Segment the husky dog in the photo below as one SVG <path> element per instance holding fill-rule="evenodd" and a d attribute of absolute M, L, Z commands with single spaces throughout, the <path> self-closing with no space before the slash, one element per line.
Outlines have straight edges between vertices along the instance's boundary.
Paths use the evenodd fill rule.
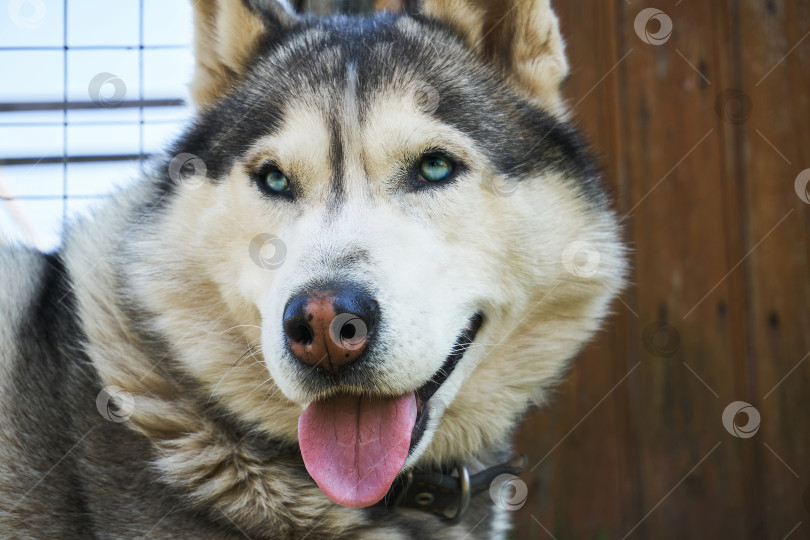
<path fill-rule="evenodd" d="M 196 74 L 191 88 L 198 112 L 189 128 L 143 179 L 102 206 L 93 219 L 73 224 L 60 251 L 44 254 L 22 248 L 5 249 L 0 256 L 0 538 L 501 538 L 508 528 L 507 503 L 520 463 L 509 460 L 511 433 L 529 406 L 543 403 L 549 388 L 601 323 L 622 280 L 625 265 L 617 225 L 583 141 L 568 121 L 559 88 L 568 73 L 563 44 L 549 0 L 435 0 L 406 4 L 404 12 L 321 19 L 301 16 L 274 0 L 196 0 L 195 7 Z"/>

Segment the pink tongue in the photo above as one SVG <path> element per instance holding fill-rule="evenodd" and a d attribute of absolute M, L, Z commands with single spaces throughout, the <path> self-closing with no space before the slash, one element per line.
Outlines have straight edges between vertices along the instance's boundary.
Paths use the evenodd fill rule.
<path fill-rule="evenodd" d="M 299 443 L 307 471 L 326 495 L 333 501 L 346 507 L 361 508 L 373 505 L 384 497 L 406 461 L 417 412 L 415 395 L 412 393 L 398 398 L 364 398 L 341 396 L 310 404 L 299 419 L 298 428 Z"/>

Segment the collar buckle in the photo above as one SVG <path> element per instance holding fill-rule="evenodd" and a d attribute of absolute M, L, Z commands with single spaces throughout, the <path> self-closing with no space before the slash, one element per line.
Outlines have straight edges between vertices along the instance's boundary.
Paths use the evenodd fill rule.
<path fill-rule="evenodd" d="M 448 519 L 451 524 L 458 524 L 468 509 L 471 501 L 470 475 L 468 468 L 462 464 L 457 467 L 459 473 L 460 491 L 459 501 L 455 515 L 451 518 Z"/>
<path fill-rule="evenodd" d="M 525 465 L 525 456 L 518 456 L 505 463 L 488 468 L 471 477 L 467 465 L 459 464 L 449 471 L 441 468 L 424 472 L 409 472 L 403 478 L 403 484 L 390 492 L 386 502 L 380 502 L 390 508 L 404 507 L 423 511 L 441 518 L 450 524 L 459 524 L 468 510 L 473 496 L 488 491 L 493 480 L 499 475 L 505 473 L 519 475 Z M 458 475 L 454 476 L 455 471 Z"/>

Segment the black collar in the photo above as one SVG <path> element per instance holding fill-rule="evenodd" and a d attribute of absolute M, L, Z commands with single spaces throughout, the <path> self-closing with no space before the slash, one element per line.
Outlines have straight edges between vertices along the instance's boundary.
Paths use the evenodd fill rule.
<path fill-rule="evenodd" d="M 396 481 L 382 503 L 389 508 L 405 507 L 423 511 L 436 515 L 453 524 L 459 523 L 468 508 L 473 497 L 489 490 L 493 481 L 502 474 L 519 475 L 525 466 L 526 460 L 525 455 L 519 455 L 506 462 L 486 469 L 471 476 L 468 469 L 464 464 L 450 468 L 441 468 L 431 471 L 409 472 L 402 482 Z"/>

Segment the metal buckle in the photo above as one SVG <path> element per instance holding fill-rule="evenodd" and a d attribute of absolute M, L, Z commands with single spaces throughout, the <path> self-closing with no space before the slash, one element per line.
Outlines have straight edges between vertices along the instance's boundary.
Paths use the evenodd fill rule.
<path fill-rule="evenodd" d="M 441 513 L 438 509 L 430 510 L 434 501 L 426 502 L 423 507 L 417 509 L 434 513 L 437 513 L 443 517 L 443 519 L 452 525 L 458 524 L 466 513 L 471 502 L 472 493 L 471 484 L 471 479 L 469 471 L 465 465 L 460 465 L 455 468 L 459 474 L 458 478 L 460 484 L 458 505 L 454 514 L 451 516 Z M 392 509 L 397 509 L 409 495 L 410 490 L 414 485 L 414 473 L 409 471 L 405 479 L 405 486 L 395 495 L 394 500 L 387 504 Z M 434 488 L 440 488 L 440 485 L 435 485 Z M 417 508 L 410 505 L 409 508 Z"/>
<path fill-rule="evenodd" d="M 454 525 L 459 523 L 469 507 L 471 499 L 470 474 L 466 466 L 462 464 L 457 467 L 459 473 L 460 487 L 460 498 L 459 505 L 455 514 L 452 518 L 449 518 L 449 522 Z"/>

